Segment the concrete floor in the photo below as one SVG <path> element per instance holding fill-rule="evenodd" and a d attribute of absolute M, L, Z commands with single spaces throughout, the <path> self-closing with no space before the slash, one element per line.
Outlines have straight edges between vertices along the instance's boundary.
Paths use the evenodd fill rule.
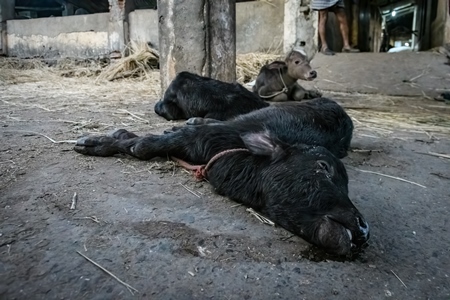
<path fill-rule="evenodd" d="M 402 96 L 428 96 L 433 97 L 445 90 L 450 90 L 450 66 L 445 64 L 447 60 L 442 54 L 431 52 L 373 53 L 338 53 L 334 56 L 326 56 L 320 53 L 316 54 L 311 63 L 318 73 L 318 79 L 312 82 L 301 84 L 306 87 L 316 87 L 321 90 L 354 93 L 354 92 L 363 93 Z"/>

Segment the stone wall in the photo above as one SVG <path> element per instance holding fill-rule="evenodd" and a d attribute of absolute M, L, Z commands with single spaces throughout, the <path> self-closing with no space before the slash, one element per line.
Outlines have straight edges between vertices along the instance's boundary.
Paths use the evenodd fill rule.
<path fill-rule="evenodd" d="M 236 49 L 237 53 L 245 53 L 278 49 L 282 50 L 283 40 L 284 0 L 273 0 L 271 5 L 261 1 L 236 3 Z M 130 40 L 149 42 L 153 45 L 158 48 L 158 16 L 156 10 L 137 10 L 129 14 L 130 30 Z"/>
<path fill-rule="evenodd" d="M 144 9 L 140 10 L 136 10 L 130 13 L 129 16 L 130 36 L 130 40 L 141 42 L 145 42 L 149 43 L 154 47 L 158 48 L 159 41 L 158 40 L 158 14 L 156 10 L 148 9 Z"/>
<path fill-rule="evenodd" d="M 7 35 L 8 55 L 20 57 L 33 57 L 38 56 L 47 58 L 56 57 L 97 57 L 106 56 L 116 49 L 111 49 L 114 38 L 111 34 L 109 26 L 109 12 L 96 14 L 22 20 L 13 20 L 7 21 L 8 30 Z M 236 41 L 237 53 L 244 53 L 277 49 L 281 51 L 283 46 L 284 0 L 273 0 L 271 5 L 260 1 L 236 3 Z M 158 49 L 158 15 L 156 10 L 143 9 L 131 12 L 128 17 L 130 40 L 148 42 Z"/>
<path fill-rule="evenodd" d="M 247 53 L 259 51 L 276 50 L 283 51 L 284 11 L 285 0 L 273 0 L 270 4 L 260 1 L 236 3 L 236 49 L 237 53 Z"/>
<path fill-rule="evenodd" d="M 83 15 L 22 20 L 11 20 L 7 21 L 7 43 L 9 56 L 26 57 L 35 57 L 37 56 L 46 58 L 61 57 L 101 57 L 109 54 L 110 52 L 108 27 L 109 13 L 101 13 L 99 14 Z"/>

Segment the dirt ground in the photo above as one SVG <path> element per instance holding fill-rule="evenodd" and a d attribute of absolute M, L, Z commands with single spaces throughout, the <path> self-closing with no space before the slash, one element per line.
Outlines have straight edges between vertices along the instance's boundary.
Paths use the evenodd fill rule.
<path fill-rule="evenodd" d="M 262 224 L 242 206 L 217 195 L 206 182 L 198 182 L 187 172 L 162 159 L 145 162 L 123 156 L 107 158 L 86 157 L 75 153 L 70 143 L 53 143 L 41 133 L 57 141 L 73 140 L 85 133 L 104 133 L 116 128 L 126 128 L 137 133 L 159 133 L 175 124 L 154 115 L 153 106 L 159 95 L 158 73 L 146 81 L 124 80 L 112 82 L 96 82 L 94 77 L 64 78 L 52 71 L 0 69 L 0 299 L 386 299 L 450 299 L 450 158 L 439 157 L 436 153 L 450 155 L 450 106 L 424 97 L 406 97 L 326 91 L 326 95 L 339 101 L 353 118 L 356 127 L 351 152 L 344 160 L 350 179 L 350 197 L 372 227 L 369 247 L 352 260 L 341 260 L 325 255 L 301 239 L 280 228 Z M 106 269 L 132 287 L 128 288 L 98 267 Z M 75 192 L 77 196 L 76 209 L 69 209 Z M 98 266 L 84 258 L 81 254 L 95 262 Z"/>

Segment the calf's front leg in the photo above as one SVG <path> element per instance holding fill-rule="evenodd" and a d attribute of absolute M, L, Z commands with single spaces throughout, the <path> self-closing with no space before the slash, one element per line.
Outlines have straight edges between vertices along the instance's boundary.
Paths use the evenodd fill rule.
<path fill-rule="evenodd" d="M 312 99 L 321 97 L 322 95 L 323 94 L 318 91 L 314 90 L 307 90 L 297 83 L 294 83 L 296 84 L 292 87 L 291 98 L 295 101 L 299 101 L 308 99 Z"/>
<path fill-rule="evenodd" d="M 103 136 L 84 136 L 78 139 L 74 149 L 77 152 L 85 155 L 106 157 L 121 153 L 130 155 L 140 159 L 147 160 L 164 153 L 166 149 L 161 143 L 161 137 L 156 135 L 149 135 L 140 137 L 135 134 L 124 129 L 120 129 Z"/>

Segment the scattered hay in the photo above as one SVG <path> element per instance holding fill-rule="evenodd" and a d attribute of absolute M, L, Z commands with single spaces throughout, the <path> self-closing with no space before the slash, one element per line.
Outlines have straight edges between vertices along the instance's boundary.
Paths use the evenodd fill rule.
<path fill-rule="evenodd" d="M 436 134 L 450 134 L 450 106 L 422 97 L 388 96 L 390 95 L 353 93 L 331 92 L 326 93 L 340 103 L 352 118 L 356 129 L 363 129 L 384 136 L 390 136 L 395 132 Z"/>
<path fill-rule="evenodd" d="M 84 59 L 64 58 L 57 61 L 55 67 L 56 70 L 60 71 L 60 76 L 65 77 L 91 77 L 98 76 L 110 63 L 110 59 Z"/>
<path fill-rule="evenodd" d="M 26 82 L 35 82 L 42 78 L 44 74 L 48 72 L 48 67 L 42 60 L 36 59 L 23 59 L 4 57 L 0 57 L 0 83 L 15 84 Z"/>
<path fill-rule="evenodd" d="M 130 54 L 116 61 L 108 59 L 87 59 L 65 58 L 55 60 L 33 59 L 0 58 L 0 80 L 5 82 L 16 83 L 16 77 L 27 76 L 37 77 L 35 81 L 41 80 L 43 76 L 82 77 L 97 77 L 96 81 L 113 81 L 118 79 L 129 78 L 141 80 L 156 80 L 155 70 L 159 68 L 159 53 L 150 47 L 145 43 L 132 42 L 124 52 Z M 262 66 L 276 60 L 284 60 L 284 57 L 274 53 L 281 53 L 278 45 L 265 52 L 242 54 L 238 54 L 236 61 L 236 69 L 237 81 L 243 84 L 254 80 L 257 76 Z M 28 72 L 26 76 L 22 70 L 34 70 L 34 72 Z M 25 80 L 32 81 L 30 77 Z"/>
<path fill-rule="evenodd" d="M 284 60 L 284 58 L 278 54 L 264 53 L 250 53 L 246 54 L 241 54 L 237 55 L 236 64 L 236 71 L 237 81 L 243 84 L 251 81 L 255 79 L 259 73 L 262 66 L 276 60 Z"/>
<path fill-rule="evenodd" d="M 436 111 L 418 112 L 401 112 L 402 107 L 396 108 L 400 111 L 394 112 L 377 111 L 376 106 L 365 111 L 361 110 L 348 109 L 347 112 L 352 117 L 355 122 L 357 127 L 370 129 L 370 130 L 387 134 L 393 133 L 395 131 L 400 131 L 414 133 L 431 133 L 450 134 L 450 115 L 442 114 Z"/>
<path fill-rule="evenodd" d="M 147 43 L 143 43 L 131 42 L 124 53 L 129 52 L 129 55 L 122 58 L 116 62 L 112 62 L 106 69 L 102 71 L 96 80 L 105 80 L 112 81 L 120 78 L 139 77 L 150 78 L 149 73 L 159 66 L 159 53 L 155 50 L 149 47 Z"/>
<path fill-rule="evenodd" d="M 18 70 L 25 70 L 42 69 L 47 68 L 47 65 L 40 59 L 24 59 L 14 58 L 4 57 L 0 57 L 0 69 L 5 70 L 3 69 Z"/>

